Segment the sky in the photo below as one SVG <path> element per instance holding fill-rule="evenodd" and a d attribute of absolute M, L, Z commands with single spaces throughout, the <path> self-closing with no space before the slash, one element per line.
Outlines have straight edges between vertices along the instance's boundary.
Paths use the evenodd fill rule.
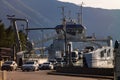
<path fill-rule="evenodd" d="M 83 1 L 83 6 L 88 7 L 102 8 L 105 9 L 120 9 L 120 0 L 59 0 L 57 1 L 62 1 L 67 2 L 74 3 L 78 5 L 82 5 L 81 4 Z"/>

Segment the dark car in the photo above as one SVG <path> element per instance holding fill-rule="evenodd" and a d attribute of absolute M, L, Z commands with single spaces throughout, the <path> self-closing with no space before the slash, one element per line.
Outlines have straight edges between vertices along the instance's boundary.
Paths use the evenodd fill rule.
<path fill-rule="evenodd" d="M 66 66 L 66 62 L 64 61 L 59 61 L 54 64 L 54 69 L 56 69 L 58 67 L 62 67 Z"/>
<path fill-rule="evenodd" d="M 5 70 L 10 71 L 17 70 L 17 63 L 14 61 L 5 61 L 2 66 L 1 69 L 1 70 Z"/>
<path fill-rule="evenodd" d="M 39 66 L 39 69 L 44 70 L 49 69 L 53 69 L 54 68 L 52 63 L 50 62 L 46 62 L 42 64 Z"/>

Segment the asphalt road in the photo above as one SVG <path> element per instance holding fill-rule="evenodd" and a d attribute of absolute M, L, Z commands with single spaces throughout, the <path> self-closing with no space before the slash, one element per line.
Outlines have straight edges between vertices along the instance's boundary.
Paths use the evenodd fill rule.
<path fill-rule="evenodd" d="M 50 72 L 50 70 L 43 70 L 32 72 L 33 71 L 27 72 L 22 72 L 21 70 L 17 70 L 17 71 L 6 72 L 6 74 L 7 80 L 111 80 L 109 79 L 102 79 L 98 78 L 100 79 L 96 78 L 90 78 L 86 77 L 88 78 L 84 77 L 80 77 L 72 76 L 56 75 L 50 75 L 46 73 Z"/>

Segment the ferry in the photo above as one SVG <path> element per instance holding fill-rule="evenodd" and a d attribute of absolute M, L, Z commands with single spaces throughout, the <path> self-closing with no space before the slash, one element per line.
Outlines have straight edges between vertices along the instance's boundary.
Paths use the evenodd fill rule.
<path fill-rule="evenodd" d="M 113 68 L 114 66 L 113 62 L 114 58 L 113 53 L 113 42 L 111 38 L 109 37 L 102 39 L 98 39 L 94 36 L 88 37 L 86 35 L 86 27 L 80 24 L 75 23 L 71 21 L 72 22 L 66 22 L 66 24 L 57 25 L 55 28 L 56 28 L 56 32 L 58 35 L 58 37 L 57 38 L 53 40 L 53 42 L 50 46 L 48 50 L 49 58 L 50 61 L 62 62 L 64 61 L 66 62 L 65 66 L 66 65 L 72 64 L 74 66 L 78 66 L 92 68 Z M 77 47 L 77 49 L 76 50 L 76 46 L 83 46 L 81 47 Z M 66 31 L 66 32 L 63 30 L 64 28 Z M 76 44 L 76 45 L 74 44 L 75 42 Z M 84 46 L 82 45 L 85 44 Z"/>

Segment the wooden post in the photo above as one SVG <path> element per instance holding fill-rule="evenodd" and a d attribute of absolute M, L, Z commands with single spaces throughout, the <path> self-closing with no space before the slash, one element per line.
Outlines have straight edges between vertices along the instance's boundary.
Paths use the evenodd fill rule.
<path fill-rule="evenodd" d="M 2 80 L 6 80 L 6 71 L 2 71 Z"/>

